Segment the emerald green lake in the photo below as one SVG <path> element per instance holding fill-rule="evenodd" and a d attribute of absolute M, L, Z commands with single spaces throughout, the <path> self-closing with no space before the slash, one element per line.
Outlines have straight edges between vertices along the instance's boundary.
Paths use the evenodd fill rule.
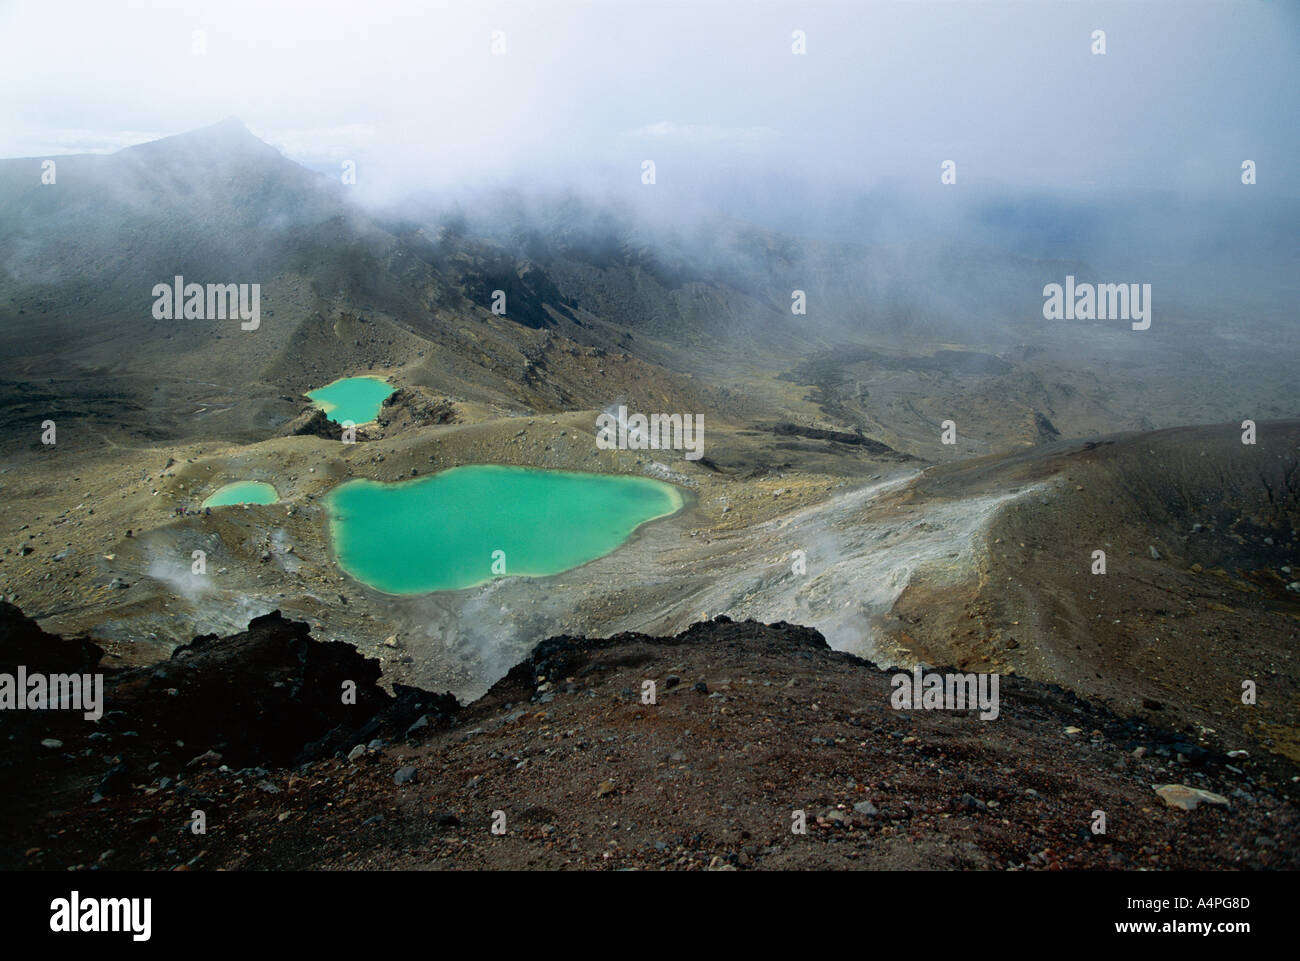
<path fill-rule="evenodd" d="M 681 492 L 671 485 L 647 478 L 590 474 L 492 465 L 474 465 L 450 469 L 423 479 L 391 483 L 359 479 L 343 483 L 325 497 L 336 559 L 345 572 L 375 589 L 392 594 L 413 594 L 466 588 L 500 576 L 542 576 L 560 573 L 607 554 L 626 541 L 642 523 L 675 513 L 684 504 Z"/>
<path fill-rule="evenodd" d="M 213 507 L 235 505 L 244 503 L 263 504 L 272 504 L 278 502 L 278 494 L 275 488 L 268 483 L 252 481 L 243 481 L 224 485 L 202 502 L 202 507 Z"/>
<path fill-rule="evenodd" d="M 307 392 L 306 396 L 325 412 L 329 420 L 342 424 L 349 420 L 358 425 L 372 422 L 376 419 L 384 400 L 396 390 L 380 378 L 369 376 L 357 376 L 338 380 L 318 389 Z"/>

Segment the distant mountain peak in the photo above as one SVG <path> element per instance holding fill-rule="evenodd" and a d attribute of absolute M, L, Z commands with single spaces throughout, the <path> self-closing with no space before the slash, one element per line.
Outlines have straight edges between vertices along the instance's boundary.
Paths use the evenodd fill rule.
<path fill-rule="evenodd" d="M 269 146 L 249 130 L 247 126 L 236 116 L 231 115 L 213 124 L 188 131 L 178 135 L 179 137 L 211 141 L 223 141 L 229 144 L 257 144 L 264 147 Z"/>
<path fill-rule="evenodd" d="M 232 114 L 206 128 L 198 128 L 195 133 L 206 131 L 226 133 L 251 137 L 257 139 L 240 119 Z"/>
<path fill-rule="evenodd" d="M 251 156 L 280 157 L 279 151 L 259 138 L 248 129 L 240 119 L 232 115 L 213 124 L 131 147 L 126 150 L 154 154 L 172 155 L 179 152 L 185 154 L 196 150 L 208 156 Z"/>

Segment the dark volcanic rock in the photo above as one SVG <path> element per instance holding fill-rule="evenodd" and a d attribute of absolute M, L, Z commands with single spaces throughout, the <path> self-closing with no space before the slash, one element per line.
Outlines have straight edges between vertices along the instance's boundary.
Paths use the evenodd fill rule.
<path fill-rule="evenodd" d="M 377 685 L 381 672 L 378 661 L 364 658 L 350 644 L 314 641 L 306 624 L 287 620 L 278 611 L 252 620 L 247 631 L 230 637 L 201 636 L 173 653 L 171 660 L 156 667 L 129 672 L 114 687 L 114 706 L 166 737 L 180 739 L 193 746 L 216 747 L 232 764 L 283 763 L 297 755 L 305 744 L 337 726 L 358 725 L 389 705 L 391 697 Z M 344 703 L 345 684 L 355 690 L 355 704 Z"/>
<path fill-rule="evenodd" d="M 321 644 L 276 613 L 230 639 L 200 638 L 168 662 L 115 677 L 116 702 L 89 752 L 60 732 L 65 747 L 26 761 L 23 790 L 0 792 L 0 865 L 66 869 L 113 844 L 105 867 L 166 869 L 198 860 L 201 868 L 642 868 L 899 869 L 1294 868 L 1298 859 L 1284 841 L 1295 835 L 1300 810 L 1289 795 L 1294 766 L 1276 770 L 1247 757 L 1230 764 L 1216 751 L 1053 686 L 1006 674 L 996 724 L 965 710 L 894 711 L 892 672 L 830 647 L 818 632 L 804 627 L 714 618 L 667 638 L 628 632 L 608 639 L 548 638 L 473 705 L 399 686 L 392 697 L 376 689 L 377 666 L 343 645 Z M 338 722 L 288 764 L 236 760 L 258 726 L 290 722 L 281 711 L 300 710 L 317 730 L 338 720 L 337 685 L 349 674 L 357 681 L 357 720 Z M 172 754 L 198 762 L 171 775 L 150 762 L 168 745 L 152 727 L 163 699 L 220 712 L 223 695 L 234 703 L 217 721 L 166 716 L 198 739 Z M 1198 786 L 1233 800 L 1187 817 L 1156 803 L 1152 785 L 1167 783 L 1173 757 Z M 1118 811 L 1125 829 L 1101 840 L 1088 831 L 1087 811 Z M 197 807 L 220 829 L 198 838 L 186 833 L 185 817 Z M 646 678 L 660 681 L 656 702 L 630 697 Z M 791 834 L 788 819 L 792 811 L 809 812 L 808 834 Z M 257 747 L 285 754 L 299 733 Z M 150 843 L 170 817 L 170 846 Z M 485 827 L 503 816 L 508 844 Z M 609 843 L 612 818 L 619 820 L 619 844 Z M 1088 736 L 1062 737 L 1071 725 Z M 364 743 L 349 761 L 338 755 Z"/>
<path fill-rule="evenodd" d="M 896 450 L 881 442 L 867 437 L 858 432 L 842 432 L 810 427 L 787 422 L 782 422 L 771 426 L 758 428 L 782 436 L 793 436 L 863 447 L 866 453 L 902 462 L 912 461 L 918 459 L 910 455 Z"/>
<path fill-rule="evenodd" d="M 552 680 L 579 673 L 584 667 L 600 660 L 597 656 L 602 650 L 640 643 L 662 646 L 712 644 L 721 642 L 730 647 L 744 646 L 747 650 L 764 654 L 788 653 L 793 649 L 830 650 L 823 636 L 815 629 L 779 622 L 769 625 L 751 620 L 737 622 L 721 616 L 711 622 L 698 622 L 674 637 L 655 637 L 634 632 L 627 632 L 601 639 L 564 635 L 550 638 L 538 644 L 526 659 L 513 667 L 484 697 L 498 697 L 505 701 L 534 696 L 540 678 Z"/>
<path fill-rule="evenodd" d="M 386 398 L 377 417 L 378 425 L 387 433 L 393 430 L 450 424 L 457 421 L 455 406 L 449 398 L 438 394 L 425 387 L 417 386 L 402 387 Z"/>
<path fill-rule="evenodd" d="M 0 673 L 14 673 L 18 665 L 24 665 L 29 672 L 56 673 L 80 673 L 93 671 L 103 657 L 104 651 L 89 640 L 82 638 L 66 639 L 43 631 L 35 621 L 25 616 L 19 608 L 7 602 L 0 602 Z"/>
<path fill-rule="evenodd" d="M 341 440 L 342 436 L 342 426 L 329 419 L 323 410 L 314 407 L 303 411 L 280 430 L 280 436 L 315 436 L 328 439 Z"/>
<path fill-rule="evenodd" d="M 399 687 L 396 699 L 378 685 L 381 669 L 378 660 L 363 657 L 350 644 L 314 640 L 306 624 L 285 619 L 278 611 L 252 620 L 247 631 L 231 637 L 202 636 L 174 652 L 169 663 L 131 672 L 116 684 L 113 692 L 127 702 L 123 708 L 138 726 L 143 718 L 160 736 L 184 740 L 187 744 L 217 747 L 231 764 L 282 763 L 348 747 L 381 734 L 405 730 L 419 715 L 451 716 L 459 706 L 453 697 Z"/>
<path fill-rule="evenodd" d="M 104 671 L 102 718 L 97 722 L 86 719 L 82 711 L 6 711 L 0 714 L 0 732 L 8 746 L 0 758 L 0 782 L 22 771 L 29 776 L 45 771 L 65 786 L 83 776 L 93 777 L 101 795 L 122 792 L 130 780 L 180 774 L 193 757 L 210 757 L 233 768 L 300 764 L 379 737 L 386 741 L 401 737 L 420 716 L 428 720 L 410 734 L 425 737 L 461 709 L 455 698 L 398 685 L 393 696 L 380 687 L 381 666 L 346 643 L 315 641 L 306 624 L 285 619 L 278 611 L 252 620 L 247 630 L 227 638 L 204 635 L 176 650 L 166 662 L 142 668 Z M 0 604 L 0 671 L 11 673 L 21 663 L 31 672 L 93 673 L 104 652 L 87 640 L 67 640 L 43 631 L 12 604 Z M 85 757 L 81 770 L 58 767 L 57 755 L 40 747 L 42 739 L 63 740 L 69 756 Z M 152 776 L 146 778 L 134 758 L 157 764 Z M 101 757 L 125 754 L 106 775 Z"/>
<path fill-rule="evenodd" d="M 1040 443 L 1045 443 L 1054 441 L 1060 438 L 1060 432 L 1044 414 L 1040 412 L 1034 412 L 1034 427 Z"/>

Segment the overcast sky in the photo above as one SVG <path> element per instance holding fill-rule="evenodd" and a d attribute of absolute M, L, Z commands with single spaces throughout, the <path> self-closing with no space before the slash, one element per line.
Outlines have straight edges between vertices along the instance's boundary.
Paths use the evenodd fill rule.
<path fill-rule="evenodd" d="M 937 182 L 941 161 L 955 159 L 963 182 L 1058 188 L 1161 188 L 1193 193 L 1237 183 L 1242 159 L 1256 160 L 1260 185 L 1295 197 L 1300 139 L 1300 2 L 1155 3 L 764 3 L 734 0 L 485 3 L 231 0 L 147 3 L 140 0 L 0 0 L 0 156 L 41 156 L 110 149 L 207 125 L 232 114 L 295 160 L 329 168 L 348 158 L 379 192 L 492 180 L 557 185 L 622 171 L 635 183 L 643 159 L 655 159 L 660 183 L 687 167 L 785 174 L 823 183 Z M 1107 54 L 1093 55 L 1091 33 L 1105 30 Z M 794 30 L 806 32 L 807 55 L 791 53 Z M 493 30 L 505 31 L 505 54 L 491 52 Z M 199 30 L 207 53 L 192 51 Z"/>

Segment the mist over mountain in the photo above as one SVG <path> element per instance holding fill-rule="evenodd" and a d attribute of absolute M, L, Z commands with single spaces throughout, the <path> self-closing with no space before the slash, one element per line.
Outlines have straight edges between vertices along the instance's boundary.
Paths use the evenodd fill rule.
<path fill-rule="evenodd" d="M 3 160 L 0 247 L 6 311 L 14 320 L 35 312 L 46 338 L 32 340 L 21 322 L 4 324 L 12 357 L 41 353 L 43 344 L 77 357 L 75 332 L 110 346 L 147 339 L 151 350 L 182 357 L 208 380 L 271 363 L 306 335 L 301 318 L 284 320 L 284 312 L 381 311 L 417 337 L 447 330 L 451 312 L 481 319 L 495 289 L 508 295 L 511 321 L 534 330 L 556 329 L 591 347 L 625 342 L 608 324 L 683 345 L 744 346 L 756 337 L 805 349 L 863 338 L 901 347 L 914 337 L 946 336 L 975 341 L 1031 336 L 1041 325 L 1042 287 L 1072 273 L 1082 282 L 1113 281 L 1119 263 L 1156 281 L 1161 309 L 1200 329 L 1228 304 L 1249 313 L 1261 334 L 1286 322 L 1286 269 L 1296 254 L 1293 207 L 1274 204 L 1255 221 L 1160 196 L 1132 206 L 1026 196 L 968 200 L 941 213 L 930 204 L 880 192 L 849 203 L 837 214 L 809 206 L 803 216 L 821 226 L 805 235 L 715 211 L 678 220 L 632 204 L 501 190 L 450 203 L 429 197 L 401 209 L 357 204 L 344 185 L 292 163 L 231 118 L 214 126 L 111 154 L 60 158 L 63 191 L 43 189 L 37 159 Z M 263 283 L 268 311 L 267 335 L 250 344 L 207 324 L 177 326 L 151 318 L 152 288 L 177 276 Z M 791 317 L 790 300 L 796 289 L 807 294 L 807 313 Z"/>

